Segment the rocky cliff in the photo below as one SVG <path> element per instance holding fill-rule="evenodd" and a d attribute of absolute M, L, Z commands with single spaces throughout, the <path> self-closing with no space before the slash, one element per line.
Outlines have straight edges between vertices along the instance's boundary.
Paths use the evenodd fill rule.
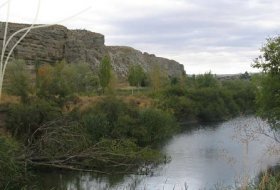
<path fill-rule="evenodd" d="M 173 60 L 158 57 L 147 53 L 143 53 L 130 47 L 116 46 L 105 46 L 104 37 L 102 34 L 92 32 L 85 30 L 70 30 L 63 26 L 59 25 L 55 25 L 45 28 L 32 29 L 30 32 L 14 50 L 12 56 L 13 58 L 26 60 L 31 66 L 36 62 L 41 64 L 46 63 L 54 63 L 58 61 L 64 60 L 69 63 L 88 63 L 95 69 L 97 68 L 104 55 L 108 53 L 112 61 L 112 67 L 119 77 L 126 77 L 130 64 L 140 64 L 148 72 L 156 63 L 170 76 L 180 76 L 184 71 L 183 65 Z M 22 24 L 9 23 L 8 36 L 20 29 L 30 25 Z M 4 32 L 4 24 L 0 22 L 0 50 L 2 46 Z M 13 46 L 23 33 L 15 36 L 8 47 L 8 51 Z"/>

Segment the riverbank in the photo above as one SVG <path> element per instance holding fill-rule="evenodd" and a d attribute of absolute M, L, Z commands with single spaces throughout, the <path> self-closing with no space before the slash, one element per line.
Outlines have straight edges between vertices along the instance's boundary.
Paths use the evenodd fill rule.
<path fill-rule="evenodd" d="M 160 165 L 152 170 L 151 175 L 139 175 L 135 174 L 123 175 L 98 175 L 90 173 L 68 173 L 63 172 L 55 173 L 44 173 L 38 174 L 44 187 L 62 189 L 72 188 L 77 189 L 85 189 L 89 190 L 98 188 L 111 190 L 132 189 L 161 189 L 174 190 L 187 188 L 190 189 L 236 189 L 242 185 L 244 174 L 244 159 L 246 156 L 243 151 L 244 145 L 237 139 L 233 137 L 241 126 L 249 125 L 249 127 L 253 129 L 261 123 L 268 127 L 265 122 L 253 116 L 248 116 L 244 117 L 238 117 L 225 122 L 219 122 L 208 124 L 199 124 L 195 127 L 189 127 L 183 132 L 176 135 L 167 141 L 161 149 L 161 151 L 172 158 L 170 162 Z M 279 162 L 280 157 L 265 154 L 268 146 L 273 142 L 264 136 L 259 136 L 258 138 L 249 142 L 249 150 L 247 170 L 250 179 L 250 184 L 254 179 L 258 177 L 259 173 L 270 166 L 275 165 Z M 255 185 L 250 189 L 262 189 Z M 274 178 L 265 178 L 272 180 Z"/>
<path fill-rule="evenodd" d="M 12 158 L 10 164 L 16 163 L 17 171 L 11 170 L 6 180 L 10 185 L 11 178 L 15 173 L 25 179 L 28 173 L 34 169 L 58 169 L 80 171 L 93 171 L 99 173 L 125 173 L 137 170 L 142 167 L 159 164 L 165 161 L 165 156 L 158 148 L 161 143 L 180 130 L 177 123 L 183 120 L 204 122 L 209 121 L 226 120 L 248 110 L 253 110 L 252 102 L 254 101 L 253 86 L 248 80 L 240 80 L 224 82 L 218 81 L 211 73 L 195 77 L 174 80 L 158 89 L 146 88 L 135 95 L 119 95 L 112 88 L 102 95 L 80 96 L 71 91 L 63 77 L 58 77 L 57 73 L 62 72 L 63 65 L 53 66 L 43 66 L 38 75 L 38 85 L 34 87 L 36 94 L 26 91 L 18 102 L 6 104 L 7 114 L 5 121 L 5 129 L 10 135 L 0 136 L 3 142 L 2 152 L 8 148 L 14 147 L 8 156 Z M 39 74 L 44 74 L 45 70 L 52 73 L 48 76 Z M 56 86 L 59 82 L 63 86 Z M 2 167 L 11 167 L 5 165 Z"/>

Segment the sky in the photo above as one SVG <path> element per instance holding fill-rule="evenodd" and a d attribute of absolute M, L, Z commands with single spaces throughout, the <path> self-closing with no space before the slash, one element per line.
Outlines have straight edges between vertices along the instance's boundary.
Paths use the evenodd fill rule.
<path fill-rule="evenodd" d="M 115 45 L 130 46 L 141 51 L 172 59 L 184 64 L 185 70 L 188 74 L 200 74 L 211 71 L 216 74 L 229 74 L 249 72 L 257 72 L 258 70 L 251 68 L 254 58 L 261 54 L 260 49 L 265 43 L 267 38 L 275 36 L 279 34 L 280 24 L 280 0 L 23 0 L 11 0 L 10 4 L 9 21 L 23 23 L 33 23 L 36 16 L 37 7 L 39 7 L 38 16 L 35 23 L 45 23 L 49 24 L 56 23 L 62 24 L 71 29 L 84 29 L 105 34 L 105 45 Z M 7 17 L 7 7 L 6 0 L 0 0 L 0 21 L 6 21 Z"/>

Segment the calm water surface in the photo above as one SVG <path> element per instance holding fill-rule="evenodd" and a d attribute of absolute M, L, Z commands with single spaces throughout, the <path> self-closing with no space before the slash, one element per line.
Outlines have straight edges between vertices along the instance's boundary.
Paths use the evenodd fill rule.
<path fill-rule="evenodd" d="M 206 124 L 194 126 L 190 126 L 182 133 L 173 137 L 163 148 L 163 151 L 173 159 L 170 162 L 155 169 L 150 176 L 133 175 L 109 177 L 107 176 L 99 177 L 93 174 L 83 173 L 45 173 L 40 175 L 41 180 L 40 184 L 44 190 L 53 187 L 54 189 L 83 190 L 122 189 L 171 190 L 176 189 L 181 190 L 188 186 L 188 190 L 209 189 L 214 189 L 218 187 L 233 186 L 240 184 L 245 175 L 253 179 L 258 175 L 260 171 L 264 170 L 271 166 L 279 165 L 280 156 L 273 154 L 274 141 L 263 135 L 259 134 L 261 128 L 269 133 L 269 126 L 264 122 L 259 119 L 252 116 L 246 117 L 239 117 L 226 122 L 214 124 Z"/>

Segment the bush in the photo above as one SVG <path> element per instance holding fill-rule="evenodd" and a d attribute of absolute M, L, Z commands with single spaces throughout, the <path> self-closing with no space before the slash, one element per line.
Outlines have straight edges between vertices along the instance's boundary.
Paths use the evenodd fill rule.
<path fill-rule="evenodd" d="M 174 114 L 178 120 L 192 120 L 195 118 L 201 121 L 217 121 L 224 120 L 237 115 L 254 111 L 255 95 L 256 88 L 250 80 L 240 80 L 218 81 L 210 72 L 203 75 L 193 76 L 186 79 L 184 85 L 171 85 L 160 92 L 162 93 L 155 96 L 158 100 L 157 106 L 162 109 Z"/>
<path fill-rule="evenodd" d="M 183 81 L 178 81 L 181 83 L 173 84 L 172 84 L 164 89 L 158 94 L 153 94 L 153 98 L 156 98 L 156 106 L 160 109 L 165 111 L 173 115 L 178 119 L 176 120 L 193 120 L 197 112 L 197 109 L 195 109 L 195 105 L 194 103 L 187 95 L 188 92 L 186 86 L 185 87 Z"/>
<path fill-rule="evenodd" d="M 38 100 L 35 100 L 29 104 L 18 104 L 12 105 L 9 107 L 8 116 L 6 121 L 6 125 L 7 129 L 11 131 L 13 135 L 14 136 L 25 141 L 29 138 L 38 127 L 49 121 L 51 121 L 61 116 L 61 114 L 60 109 L 56 107 L 52 104 L 51 103 L 44 100 Z"/>
<path fill-rule="evenodd" d="M 140 125 L 143 129 L 144 133 L 143 133 L 137 138 L 140 145 L 141 144 L 145 145 L 152 144 L 157 144 L 171 136 L 175 131 L 177 127 L 175 119 L 170 115 L 159 110 L 152 108 L 151 108 L 140 111 L 140 115 L 139 119 Z"/>
<path fill-rule="evenodd" d="M 256 88 L 254 84 L 251 81 L 247 80 L 229 80 L 231 81 L 227 81 L 223 82 L 223 90 L 228 92 L 232 97 L 233 100 L 236 104 L 241 112 L 245 113 L 247 112 L 251 112 L 255 110 L 255 104 Z"/>
<path fill-rule="evenodd" d="M 81 120 L 83 125 L 86 127 L 94 142 L 98 142 L 101 138 L 119 139 L 126 138 L 134 140 L 138 145 L 145 146 L 155 144 L 169 136 L 174 132 L 173 130 L 176 126 L 176 122 L 172 116 L 159 110 L 150 108 L 146 110 L 141 110 L 133 105 L 128 104 L 118 99 L 114 98 L 105 98 L 100 102 L 93 106 L 89 109 L 80 114 L 79 120 Z"/>
<path fill-rule="evenodd" d="M 27 70 L 25 62 L 21 60 L 17 60 L 13 62 L 9 64 L 8 64 L 6 73 L 5 82 L 7 82 L 7 85 L 5 89 L 9 94 L 13 95 L 18 96 L 21 98 L 21 102 L 23 103 L 27 103 L 30 95 L 32 92 L 32 81 L 30 75 Z"/>
<path fill-rule="evenodd" d="M 269 123 L 274 127 L 276 128 L 280 128 L 280 94 L 280 75 L 264 74 L 255 79 L 258 83 L 257 84 L 258 87 L 257 92 L 256 101 L 258 109 L 257 108 L 258 115 L 264 118 L 268 119 Z"/>
<path fill-rule="evenodd" d="M 137 118 L 138 113 L 136 108 L 125 103 L 118 99 L 111 97 L 104 99 L 84 112 L 82 114 L 81 120 L 83 124 L 88 130 L 94 140 L 99 142 L 100 138 L 120 138 L 129 136 L 130 128 L 132 127 L 134 118 Z"/>
<path fill-rule="evenodd" d="M 272 171 L 266 171 L 261 173 L 259 177 L 259 181 L 257 185 L 253 185 L 251 189 L 256 190 L 273 190 L 280 189 L 280 174 L 279 167 L 274 168 L 276 169 L 268 169 Z"/>
<path fill-rule="evenodd" d="M 88 64 L 65 64 L 61 74 L 63 75 L 63 77 L 67 82 L 69 86 L 71 92 L 81 94 L 79 93 L 83 93 L 87 94 L 92 92 L 97 89 L 99 85 L 99 81 L 98 76 L 95 75 Z"/>
<path fill-rule="evenodd" d="M 192 100 L 196 102 L 198 107 L 198 111 L 197 115 L 200 120 L 205 121 L 215 121 L 222 120 L 229 116 L 229 112 L 226 106 L 226 104 L 224 100 L 221 95 L 221 93 L 219 89 L 213 88 L 208 88 L 210 87 L 206 88 L 202 88 L 194 90 L 189 95 Z"/>
<path fill-rule="evenodd" d="M 24 175 L 24 170 L 23 165 L 20 165 L 16 160 L 17 152 L 19 148 L 18 144 L 10 138 L 6 137 L 0 135 L 0 185 L 0 189 L 20 189 L 26 181 Z"/>

